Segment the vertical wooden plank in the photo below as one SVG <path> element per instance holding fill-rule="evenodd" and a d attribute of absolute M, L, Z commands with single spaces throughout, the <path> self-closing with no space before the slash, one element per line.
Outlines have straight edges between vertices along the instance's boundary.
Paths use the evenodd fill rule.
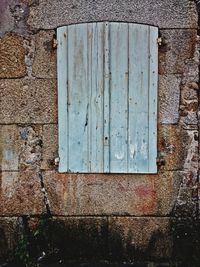
<path fill-rule="evenodd" d="M 67 79 L 68 79 L 67 75 L 68 67 L 66 63 L 67 62 L 68 52 L 67 54 L 68 48 L 68 41 L 67 27 L 64 26 L 57 29 L 58 46 L 57 53 L 57 74 L 58 80 L 57 78 L 58 84 L 58 121 L 59 129 L 58 127 L 59 137 L 59 156 L 60 160 L 59 165 L 59 172 L 66 172 L 68 169 L 68 144 L 68 122 L 67 117 L 68 119 L 67 108 Z"/>
<path fill-rule="evenodd" d="M 68 138 L 69 146 L 69 171 L 76 172 L 88 172 L 89 170 L 88 138 L 89 104 L 88 100 L 89 96 L 88 87 L 88 46 L 87 24 L 82 24 L 78 25 L 72 25 L 68 26 L 68 64 L 69 68 L 68 75 L 68 109 L 69 125 L 70 125 Z"/>
<path fill-rule="evenodd" d="M 109 42 L 110 34 L 109 23 L 105 21 L 104 28 L 104 97 L 104 106 L 103 111 L 104 129 L 103 136 L 104 148 L 104 172 L 110 172 L 110 51 Z"/>
<path fill-rule="evenodd" d="M 158 87 L 157 89 L 158 83 L 158 46 L 157 42 L 158 34 L 158 28 L 154 27 L 150 27 L 149 30 L 150 30 L 149 41 L 149 155 L 148 159 L 149 163 L 149 173 L 156 173 L 157 171 L 157 166 L 156 162 L 157 154 L 157 97 L 158 91 L 157 93 Z"/>
<path fill-rule="evenodd" d="M 88 148 L 90 155 L 90 172 L 103 172 L 103 33 L 104 35 L 103 23 L 88 23 L 88 61 L 89 93 L 90 91 L 89 102 L 90 109 L 89 116 L 89 136 L 88 140 L 89 144 L 89 148 Z"/>
<path fill-rule="evenodd" d="M 149 31 L 148 26 L 134 24 L 130 24 L 129 27 L 129 138 L 128 142 L 129 146 L 129 172 L 143 173 L 148 172 L 148 158 L 149 154 L 148 149 L 149 140 L 148 127 L 148 114 L 149 110 L 148 103 L 149 98 L 148 94 L 149 68 Z"/>
<path fill-rule="evenodd" d="M 95 57 L 95 49 L 93 41 L 95 38 L 95 25 L 93 24 L 87 24 L 87 72 L 87 88 L 84 89 L 89 92 L 88 93 L 86 97 L 88 102 L 89 107 L 88 105 L 87 124 L 87 150 L 88 168 L 88 172 L 91 172 L 91 164 L 92 159 L 91 155 L 93 147 L 93 142 L 95 142 L 95 141 L 92 137 L 92 129 L 92 112 L 91 112 L 93 108 L 91 103 L 93 95 L 93 90 L 97 89 L 96 88 L 92 88 L 94 79 L 92 76 L 92 62 L 94 65 L 94 69 L 96 68 L 95 63 L 91 61 L 93 61 L 93 57 Z M 84 53 L 86 52 L 85 50 Z M 95 72 L 94 75 L 96 74 Z"/>
<path fill-rule="evenodd" d="M 120 173 L 127 172 L 127 120 L 128 112 L 127 108 L 128 84 L 128 27 L 127 23 L 110 23 L 110 67 L 111 76 L 110 89 L 110 98 L 111 96 L 110 105 L 111 114 L 110 119 L 110 171 Z"/>

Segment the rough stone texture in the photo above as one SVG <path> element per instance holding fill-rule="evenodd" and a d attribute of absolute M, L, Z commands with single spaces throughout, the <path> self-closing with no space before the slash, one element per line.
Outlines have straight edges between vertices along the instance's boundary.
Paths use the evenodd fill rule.
<path fill-rule="evenodd" d="M 0 15 L 1 13 L 0 22 L 0 36 L 7 32 L 15 32 L 20 34 L 21 35 L 27 35 L 28 33 L 27 24 L 26 22 L 28 14 L 29 8 L 28 9 L 28 4 L 32 4 L 30 3 L 35 1 L 33 0 L 1 0 L 0 3 Z"/>
<path fill-rule="evenodd" d="M 110 254 L 113 260 L 121 259 L 135 261 L 144 259 L 149 260 L 153 258 L 160 259 L 170 258 L 172 253 L 172 237 L 170 234 L 170 227 L 168 218 L 141 218 L 119 217 L 113 217 L 109 219 L 109 229 L 110 237 L 109 235 Z"/>
<path fill-rule="evenodd" d="M 0 199 L 1 203 L 0 210 L 0 214 L 6 216 L 20 215 L 31 214 L 40 214 L 45 211 L 44 206 L 43 199 L 43 195 L 41 191 L 40 178 L 39 180 L 38 174 L 33 171 L 29 171 L 20 173 L 16 172 L 0 172 L 0 181 L 1 185 L 0 190 Z"/>
<path fill-rule="evenodd" d="M 168 30 L 162 30 L 161 29 L 160 34 L 162 38 L 162 44 L 159 48 L 159 74 L 181 74 L 185 72 L 185 69 L 186 61 L 193 58 L 196 51 L 197 33 L 198 32 L 194 29 L 178 29 L 174 30 L 170 29 Z"/>
<path fill-rule="evenodd" d="M 33 36 L 27 36 L 29 37 L 24 37 L 24 46 L 26 53 L 25 58 L 25 62 L 27 70 L 27 75 L 30 79 L 32 76 L 32 69 L 33 61 L 35 53 L 35 45 L 34 38 L 31 37 Z"/>
<path fill-rule="evenodd" d="M 28 126 L 6 125 L 0 125 L 0 154 L 1 170 L 15 171 L 19 169 L 22 170 L 34 170 L 32 169 L 39 170 L 40 168 L 40 164 L 42 156 L 42 126 L 36 125 Z"/>
<path fill-rule="evenodd" d="M 16 125 L 0 125 L 0 170 L 18 170 L 19 153 L 20 149 L 20 142 L 19 133 Z"/>
<path fill-rule="evenodd" d="M 0 163 L 1 161 L 0 169 L 5 171 L 30 170 L 40 170 L 40 165 L 42 164 L 42 169 L 55 169 L 54 160 L 58 155 L 57 154 L 58 147 L 57 140 L 57 125 L 46 125 L 42 126 L 38 125 L 21 126 L 13 125 L 0 125 Z"/>
<path fill-rule="evenodd" d="M 185 63 L 185 67 L 184 72 L 182 78 L 182 85 L 185 86 L 185 85 L 191 87 L 189 88 L 193 87 L 193 83 L 198 83 L 199 79 L 199 51 L 197 49 L 197 42 L 195 50 L 196 49 L 194 54 L 194 58 L 186 60 Z M 197 86 L 194 86 L 194 90 L 196 87 Z"/>
<path fill-rule="evenodd" d="M 37 77 L 38 78 L 56 78 L 56 54 L 57 50 L 52 47 L 53 42 L 53 38 L 56 32 L 52 31 L 40 31 L 35 37 L 35 55 L 33 63 L 33 76 Z"/>
<path fill-rule="evenodd" d="M 176 202 L 174 206 L 174 215 L 178 217 L 187 217 L 191 218 L 192 217 L 196 218 L 195 217 L 198 211 L 197 203 L 198 199 L 198 193 L 197 180 L 198 178 L 197 169 L 190 168 L 192 169 L 182 172 L 182 180 L 180 188 L 179 186 L 179 191 L 178 193 Z"/>
<path fill-rule="evenodd" d="M 13 252 L 15 247 L 18 239 L 19 239 L 20 225 L 19 219 L 15 217 L 10 218 L 8 217 L 3 217 L 5 218 L 0 218 L 0 264 L 5 262 L 7 258 L 7 255 L 10 254 L 14 257 Z"/>
<path fill-rule="evenodd" d="M 58 157 L 58 132 L 57 125 L 44 125 L 43 128 L 43 148 L 42 161 L 41 168 L 44 170 L 55 169 L 55 164 L 54 160 Z"/>
<path fill-rule="evenodd" d="M 184 165 L 184 169 L 193 171 L 192 170 L 196 172 L 198 169 L 198 153 L 199 155 L 198 148 L 198 132 L 196 131 L 190 131 L 192 130 L 188 131 L 188 137 L 189 135 L 188 143 L 187 156 Z"/>
<path fill-rule="evenodd" d="M 167 215 L 172 211 L 178 195 L 179 188 L 182 178 L 180 172 L 168 172 L 158 175 L 105 175 L 91 174 L 87 175 L 75 174 L 59 174 L 52 171 L 44 172 L 44 182 L 50 203 L 50 207 L 52 214 L 59 215 L 100 215 L 104 214 L 109 215 L 132 215 L 136 216 L 147 215 Z"/>
<path fill-rule="evenodd" d="M 190 169 L 194 164 L 197 169 L 198 159 L 198 142 L 196 136 L 199 133 L 196 131 L 191 131 L 189 132 L 177 125 L 159 125 L 158 142 L 158 154 L 160 158 L 164 160 L 164 164 L 160 166 L 160 171 L 167 170 L 177 170 Z"/>
<path fill-rule="evenodd" d="M 198 120 L 197 113 L 199 104 L 198 97 L 198 84 L 197 84 L 199 72 L 198 69 L 199 65 L 198 62 L 199 54 L 197 51 L 192 62 L 190 61 L 187 63 L 181 85 L 181 90 L 180 117 L 181 115 L 180 123 L 184 125 L 184 127 L 188 129 L 192 129 L 196 128 L 197 129 Z"/>
<path fill-rule="evenodd" d="M 14 28 L 14 18 L 13 18 L 9 9 L 9 7 L 7 2 L 8 2 L 7 0 L 2 0 L 0 3 L 0 9 L 1 13 L 0 24 L 1 25 L 0 28 L 1 35 L 6 32 L 9 31 L 9 30 Z"/>
<path fill-rule="evenodd" d="M 39 171 L 42 157 L 42 148 L 43 144 L 42 139 L 42 127 L 37 125 L 38 126 L 29 126 L 19 127 L 19 131 L 21 139 L 21 145 L 19 153 L 19 166 L 20 170 L 24 171 L 25 170 L 34 170 Z"/>
<path fill-rule="evenodd" d="M 168 172 L 165 173 L 165 175 L 159 175 L 156 181 L 157 195 L 158 214 L 161 215 L 166 214 L 176 216 L 194 216 L 197 212 L 197 189 L 196 185 L 197 179 L 197 173 L 190 170 L 187 171 L 182 171 L 178 172 L 172 177 L 170 177 Z"/>
<path fill-rule="evenodd" d="M 16 34 L 10 33 L 11 34 L 7 34 L 4 38 L 0 39 L 0 78 L 13 78 L 22 77 L 26 75 L 25 56 L 25 50 L 23 46 L 23 41 L 22 37 L 21 37 Z"/>
<path fill-rule="evenodd" d="M 45 80 L 24 79 L 22 80 L 18 79 L 8 80 L 0 80 L 0 104 L 2 108 L 0 110 L 0 122 L 5 124 L 18 123 L 49 123 L 57 121 L 56 93 L 56 80 L 49 79 Z"/>
<path fill-rule="evenodd" d="M 176 204 L 178 195 L 179 195 L 179 190 L 182 182 L 183 176 L 182 178 L 183 175 L 181 171 L 171 172 L 167 171 L 169 172 L 160 173 L 157 177 L 156 175 L 155 183 L 156 193 L 156 198 L 157 210 L 155 214 L 158 215 L 163 216 L 172 215 L 174 212 L 174 208 Z"/>
<path fill-rule="evenodd" d="M 159 122 L 162 123 L 171 124 L 178 123 L 179 117 L 179 109 L 180 93 L 180 89 L 181 77 L 177 75 L 160 75 L 159 78 Z"/>
<path fill-rule="evenodd" d="M 60 1 L 56 0 L 52 1 L 46 0 L 41 2 L 36 6 L 31 6 L 28 21 L 29 26 L 34 29 L 53 29 L 61 25 L 71 24 L 79 22 L 98 21 L 106 20 L 113 21 L 125 21 L 149 24 L 158 26 L 161 28 L 197 28 L 197 15 L 196 6 L 194 2 L 186 0 L 182 0 L 181 3 L 175 0 L 163 1 L 159 2 L 154 0 L 147 0 L 141 1 L 137 0 L 133 1 L 129 0 L 123 1 L 119 1 L 115 0 L 111 1 L 100 0 L 94 1 L 91 0 L 87 1 L 79 0 L 74 2 L 70 0 L 67 1 L 63 0 Z"/>

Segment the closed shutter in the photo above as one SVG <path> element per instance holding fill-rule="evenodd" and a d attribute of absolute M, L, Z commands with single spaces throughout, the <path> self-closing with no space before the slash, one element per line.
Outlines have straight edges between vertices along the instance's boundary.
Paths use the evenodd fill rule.
<path fill-rule="evenodd" d="M 130 23 L 100 22 L 79 24 L 61 27 L 57 29 L 58 47 L 57 61 L 58 73 L 59 140 L 59 155 L 60 159 L 59 172 L 103 173 L 157 173 L 156 163 L 157 151 L 157 94 L 158 64 L 158 51 L 157 46 L 158 28 L 150 26 Z"/>

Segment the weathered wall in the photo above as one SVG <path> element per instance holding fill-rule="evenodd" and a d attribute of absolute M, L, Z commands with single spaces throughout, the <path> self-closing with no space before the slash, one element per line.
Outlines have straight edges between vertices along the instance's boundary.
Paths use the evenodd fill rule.
<path fill-rule="evenodd" d="M 169 260 L 173 255 L 177 239 L 185 240 L 181 231 L 178 236 L 174 231 L 184 219 L 187 227 L 182 231 L 193 238 L 193 228 L 188 228 L 188 221 L 197 218 L 198 210 L 198 104 L 198 72 L 199 56 L 197 46 L 197 7 L 195 1 L 184 0 L 180 1 L 173 0 L 161 1 L 150 0 L 120 1 L 114 0 L 108 1 L 92 0 L 88 1 L 28 0 L 1 0 L 0 5 L 0 159 L 1 164 L 0 209 L 0 257 L 2 261 L 13 251 L 23 227 L 22 215 L 36 216 L 50 212 L 53 217 L 52 224 L 62 242 L 57 238 L 53 239 L 59 249 L 67 247 L 63 254 L 67 254 L 69 258 L 125 260 Z M 157 175 L 133 175 L 59 174 L 53 160 L 58 156 L 57 132 L 56 50 L 52 48 L 52 40 L 56 32 L 56 27 L 72 23 L 103 20 L 137 22 L 159 26 L 163 42 L 159 49 L 159 112 L 158 135 L 158 154 L 163 160 Z"/>

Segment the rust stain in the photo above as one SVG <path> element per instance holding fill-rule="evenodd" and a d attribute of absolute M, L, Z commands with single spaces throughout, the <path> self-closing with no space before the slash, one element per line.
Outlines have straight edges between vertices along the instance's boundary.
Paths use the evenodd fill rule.
<path fill-rule="evenodd" d="M 118 191 L 121 192 L 125 192 L 123 193 L 128 192 L 135 191 L 135 188 L 126 187 L 121 184 L 119 184 L 117 188 Z"/>
<path fill-rule="evenodd" d="M 142 186 L 144 185 L 140 186 L 139 186 L 134 189 L 135 193 L 140 197 L 148 197 L 146 196 L 154 197 L 155 195 L 155 191 L 152 187 Z"/>
<path fill-rule="evenodd" d="M 152 188 L 143 186 L 141 186 L 136 189 L 136 191 L 137 193 L 140 201 L 138 206 L 137 208 L 138 212 L 140 212 L 145 215 L 146 214 L 150 214 L 155 212 L 156 210 L 157 205 L 156 192 L 157 191 Z"/>

